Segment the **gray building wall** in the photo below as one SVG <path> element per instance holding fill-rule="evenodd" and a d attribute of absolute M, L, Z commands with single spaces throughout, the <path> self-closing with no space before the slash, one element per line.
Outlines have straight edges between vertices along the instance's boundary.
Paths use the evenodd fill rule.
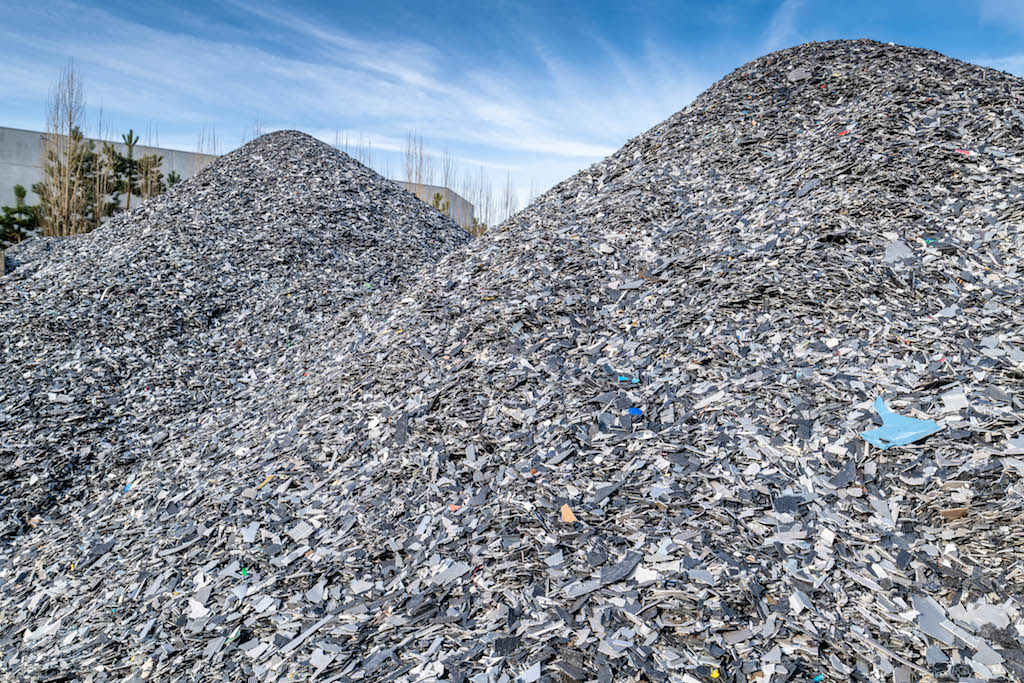
<path fill-rule="evenodd" d="M 448 215 L 459 225 L 466 228 L 472 225 L 475 210 L 473 205 L 452 190 L 443 187 L 423 184 L 417 185 L 404 181 L 394 180 L 396 184 L 411 192 L 425 202 L 432 205 L 434 195 L 439 193 L 443 196 L 442 203 L 447 200 L 449 204 Z"/>
<path fill-rule="evenodd" d="M 13 206 L 15 202 L 13 188 L 17 183 L 29 190 L 26 202 L 31 205 L 38 203 L 38 197 L 30 191 L 32 185 L 42 180 L 43 132 L 0 127 L 0 206 Z M 136 158 L 150 154 L 157 154 L 163 157 L 161 169 L 165 176 L 174 171 L 184 179 L 191 177 L 218 157 L 191 152 L 136 145 L 134 154 Z M 467 228 L 473 224 L 474 206 L 452 190 L 435 185 L 418 185 L 396 180 L 397 184 L 415 194 L 426 203 L 431 204 L 434 195 L 439 192 L 449 203 L 449 214 L 456 223 Z M 113 142 L 121 154 L 127 153 L 127 149 L 123 142 Z M 97 150 L 101 149 L 101 141 L 93 139 Z"/>
<path fill-rule="evenodd" d="M 29 204 L 37 204 L 38 198 L 31 190 L 31 185 L 42 180 L 43 132 L 0 127 L 0 206 L 13 206 L 15 202 L 13 186 L 17 184 L 23 185 L 29 192 L 25 201 Z M 151 154 L 157 154 L 163 157 L 161 169 L 165 176 L 174 171 L 186 180 L 218 157 L 177 150 L 136 145 L 134 153 L 135 158 Z M 114 142 L 120 153 L 127 154 L 127 149 L 123 142 Z M 101 148 L 101 141 L 94 140 L 98 152 Z"/>

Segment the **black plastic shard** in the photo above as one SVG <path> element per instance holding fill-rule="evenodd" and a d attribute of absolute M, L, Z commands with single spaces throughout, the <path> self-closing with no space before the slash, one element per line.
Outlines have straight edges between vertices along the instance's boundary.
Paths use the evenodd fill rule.
<path fill-rule="evenodd" d="M 506 656 L 512 653 L 519 647 L 520 639 L 518 636 L 510 636 L 497 638 L 494 640 L 493 655 L 499 657 Z"/>
<path fill-rule="evenodd" d="M 409 415 L 405 413 L 396 421 L 395 428 L 395 441 L 396 445 L 401 446 L 405 444 L 408 439 L 409 423 Z"/>
<path fill-rule="evenodd" d="M 799 513 L 800 507 L 804 502 L 803 498 L 796 496 L 781 496 L 774 499 L 774 507 L 776 511 L 784 513 Z"/>
<path fill-rule="evenodd" d="M 854 483 L 857 479 L 857 462 L 851 457 L 846 463 L 842 470 L 832 477 L 830 482 L 833 486 L 840 487 L 844 487 Z"/>
<path fill-rule="evenodd" d="M 630 551 L 626 555 L 623 559 L 615 564 L 603 567 L 600 574 L 601 583 L 605 585 L 625 580 L 632 574 L 640 562 L 642 558 L 640 554 Z"/>

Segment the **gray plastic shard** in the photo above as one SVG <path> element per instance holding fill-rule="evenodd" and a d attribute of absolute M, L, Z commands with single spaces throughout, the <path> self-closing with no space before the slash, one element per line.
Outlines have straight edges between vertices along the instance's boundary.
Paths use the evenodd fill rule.
<path fill-rule="evenodd" d="M 630 551 L 626 555 L 622 560 L 613 565 L 607 566 L 602 568 L 600 578 L 602 584 L 605 585 L 622 581 L 630 576 L 642 560 L 642 556 L 638 553 Z"/>
<path fill-rule="evenodd" d="M 889 244 L 885 247 L 884 258 L 887 263 L 894 263 L 914 258 L 915 256 L 913 251 L 908 245 L 901 241 L 896 241 Z"/>
<path fill-rule="evenodd" d="M 917 622 L 922 631 L 933 638 L 947 645 L 953 645 L 955 640 L 951 632 L 943 626 L 952 623 L 947 619 L 943 609 L 930 597 L 916 594 L 912 596 L 913 607 L 918 613 Z"/>

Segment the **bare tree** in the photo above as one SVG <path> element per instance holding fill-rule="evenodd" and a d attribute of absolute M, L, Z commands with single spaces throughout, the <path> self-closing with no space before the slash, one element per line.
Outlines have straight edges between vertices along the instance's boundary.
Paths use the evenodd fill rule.
<path fill-rule="evenodd" d="M 476 203 L 480 217 L 480 222 L 485 230 L 494 224 L 494 217 L 495 204 L 493 192 L 493 186 L 482 165 L 478 169 L 477 199 Z"/>
<path fill-rule="evenodd" d="M 265 123 L 261 113 L 258 112 L 255 117 L 253 127 L 250 129 L 244 129 L 241 138 L 241 144 L 244 145 L 253 140 L 265 134 Z"/>
<path fill-rule="evenodd" d="M 138 175 L 138 193 L 141 198 L 146 199 L 164 192 L 167 188 L 163 174 L 160 169 L 163 157 L 154 153 L 141 156 L 134 165 Z M 159 133 L 158 124 L 150 120 L 147 124 L 145 142 L 146 147 L 159 148 Z M 129 160 L 131 160 L 134 144 L 128 145 L 127 139 L 125 142 L 129 149 Z M 130 205 L 130 195 L 128 199 Z"/>
<path fill-rule="evenodd" d="M 116 159 L 102 150 L 95 157 L 95 166 L 93 176 L 92 200 L 94 204 L 92 211 L 94 224 L 98 226 L 104 218 L 110 215 L 113 209 L 109 197 L 114 188 L 115 163 Z M 96 136 L 102 148 L 109 133 L 104 118 L 102 104 L 98 113 L 96 131 Z"/>
<path fill-rule="evenodd" d="M 414 194 L 422 200 L 429 202 L 430 198 L 426 196 L 427 194 L 423 186 L 433 184 L 434 172 L 433 158 L 426 149 L 422 136 L 411 130 L 407 135 L 403 151 L 403 168 L 407 181 L 412 187 Z"/>
<path fill-rule="evenodd" d="M 447 146 L 446 146 L 442 154 L 440 164 L 441 184 L 444 189 L 444 201 L 442 206 L 444 206 L 446 215 L 451 215 L 451 196 L 452 186 L 455 182 L 456 174 L 455 162 Z"/>
<path fill-rule="evenodd" d="M 474 184 L 475 180 L 471 171 L 467 168 L 462 171 L 461 176 L 458 180 L 458 186 L 457 190 L 459 194 L 465 198 L 472 204 L 475 200 L 475 195 Z"/>
<path fill-rule="evenodd" d="M 462 174 L 459 184 L 459 193 L 473 206 L 473 215 L 469 216 L 468 225 L 464 226 L 475 236 L 480 236 L 484 231 L 482 217 L 478 203 L 475 177 L 470 169 L 465 169 Z"/>
<path fill-rule="evenodd" d="M 474 204 L 476 217 L 483 230 L 486 230 L 487 218 L 483 204 L 483 190 L 484 176 L 483 167 L 479 165 L 472 187 L 471 202 Z"/>
<path fill-rule="evenodd" d="M 362 157 L 361 162 L 365 167 L 372 168 L 374 161 L 372 139 L 368 134 L 364 146 L 362 133 L 360 133 L 360 145 Z"/>
<path fill-rule="evenodd" d="M 406 182 L 414 186 L 416 182 L 417 135 L 414 131 L 408 131 L 403 148 L 403 168 Z"/>
<path fill-rule="evenodd" d="M 516 191 L 512 181 L 510 169 L 507 173 L 506 181 L 503 189 L 501 201 L 502 222 L 506 221 L 518 211 L 518 199 Z"/>
<path fill-rule="evenodd" d="M 372 168 L 375 160 L 373 146 L 372 137 L 368 134 L 365 135 L 360 131 L 354 145 L 350 148 L 348 140 L 348 132 L 346 131 L 342 139 L 336 131 L 336 146 L 350 156 L 368 168 Z M 341 145 L 338 144 L 340 140 Z"/>
<path fill-rule="evenodd" d="M 417 184 L 421 187 L 433 184 L 435 175 L 434 160 L 432 156 L 426 148 L 421 137 L 418 144 L 417 167 Z"/>
<path fill-rule="evenodd" d="M 159 147 L 159 136 L 158 123 L 151 120 L 147 121 L 146 135 L 144 139 L 144 144 L 149 147 Z"/>
<path fill-rule="evenodd" d="M 208 129 L 204 124 L 198 134 L 195 154 L 193 158 L 193 164 L 192 175 L 195 175 L 204 168 L 211 163 L 218 153 L 219 146 L 215 126 L 211 125 Z"/>
<path fill-rule="evenodd" d="M 163 174 L 160 169 L 163 158 L 161 155 L 153 154 L 143 155 L 138 161 L 136 165 L 139 177 L 139 193 L 142 198 L 146 199 L 159 194 L 166 190 Z"/>
<path fill-rule="evenodd" d="M 73 61 L 69 60 L 50 90 L 47 102 L 47 122 L 43 150 L 44 181 L 39 186 L 42 209 L 40 218 L 45 234 L 57 236 L 79 233 L 87 230 L 86 212 L 88 207 L 87 190 L 83 177 L 83 167 L 88 148 L 80 129 L 84 122 L 85 99 L 83 85 Z"/>

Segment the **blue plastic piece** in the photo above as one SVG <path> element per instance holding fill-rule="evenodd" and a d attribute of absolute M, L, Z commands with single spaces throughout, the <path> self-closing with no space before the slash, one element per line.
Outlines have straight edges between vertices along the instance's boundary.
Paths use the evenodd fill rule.
<path fill-rule="evenodd" d="M 629 408 L 629 414 L 635 416 L 641 416 L 643 411 L 639 408 L 632 407 L 634 408 Z"/>
<path fill-rule="evenodd" d="M 814 683 L 819 683 L 824 679 L 824 675 L 819 673 L 813 679 Z"/>
<path fill-rule="evenodd" d="M 932 420 L 922 420 L 903 416 L 893 413 L 885 404 L 882 398 L 878 397 L 874 403 L 875 408 L 882 419 L 884 426 L 861 433 L 862 437 L 871 444 L 883 450 L 893 446 L 901 446 L 909 444 L 940 431 L 940 427 Z"/>
<path fill-rule="evenodd" d="M 618 378 L 619 381 L 628 381 L 629 379 L 629 377 L 620 375 Z"/>
<path fill-rule="evenodd" d="M 638 378 L 633 378 L 631 381 L 632 384 L 636 384 L 640 383 L 640 379 Z"/>

